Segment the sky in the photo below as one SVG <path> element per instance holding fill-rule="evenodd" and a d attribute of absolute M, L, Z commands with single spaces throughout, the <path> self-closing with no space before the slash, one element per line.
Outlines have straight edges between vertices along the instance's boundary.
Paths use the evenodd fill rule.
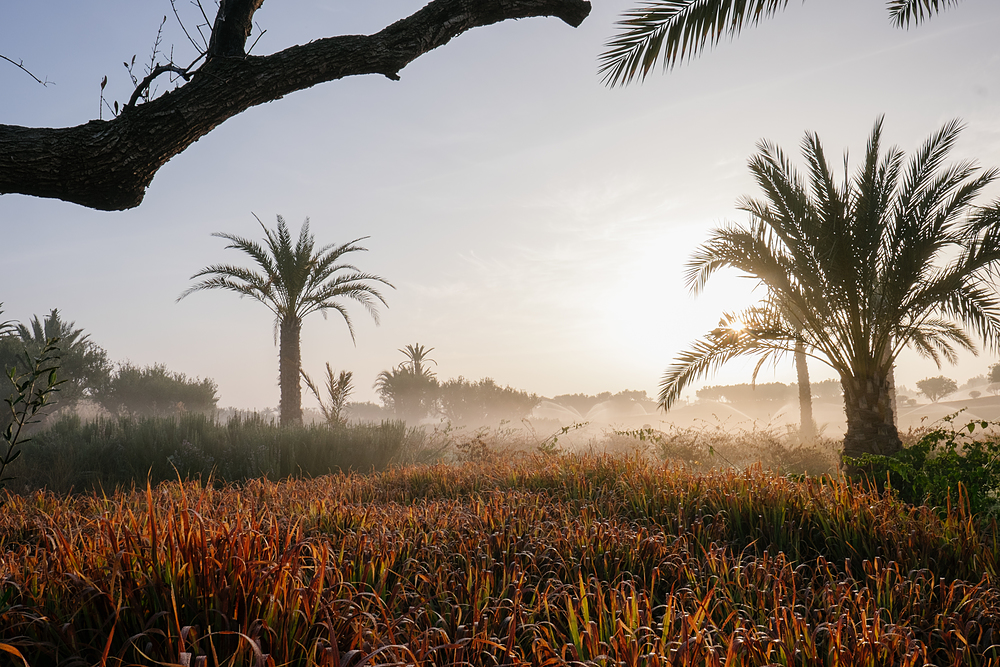
<path fill-rule="evenodd" d="M 0 195 L 2 317 L 25 321 L 56 307 L 118 361 L 153 364 L 218 382 L 221 407 L 266 408 L 278 405 L 277 354 L 270 313 L 259 303 L 214 290 L 177 300 L 196 271 L 212 263 L 244 261 L 212 232 L 262 237 L 255 214 L 271 227 L 280 213 L 295 232 L 307 216 L 319 245 L 367 237 L 356 265 L 393 283 L 377 326 L 358 304 L 351 305 L 356 342 L 337 314 L 309 316 L 303 326 L 302 365 L 315 378 L 326 364 L 354 372 L 357 400 L 375 400 L 374 377 L 404 359 L 397 349 L 416 342 L 432 348 L 439 378 L 483 378 L 545 396 L 639 389 L 655 395 L 664 370 L 679 353 L 716 324 L 721 313 L 756 301 L 752 281 L 733 274 L 718 274 L 696 298 L 684 288 L 683 266 L 714 225 L 745 220 L 735 203 L 743 195 L 758 195 L 746 165 L 761 138 L 774 142 L 797 159 L 804 132 L 817 132 L 833 160 L 847 152 L 859 160 L 876 117 L 885 115 L 885 140 L 909 153 L 953 117 L 967 125 L 951 157 L 1000 167 L 1000 2 L 967 0 L 918 27 L 895 29 L 881 0 L 807 0 L 667 73 L 655 72 L 643 83 L 610 90 L 597 75 L 597 58 L 630 0 L 595 0 L 592 15 L 576 30 L 556 19 L 526 19 L 472 30 L 403 69 L 400 82 L 372 75 L 328 83 L 250 110 L 226 122 L 161 168 L 138 209 L 102 213 L 67 203 L 17 195 Z M 183 64 L 195 57 L 166 0 L 80 2 L 0 0 L 0 51 L 51 84 L 42 86 L 11 65 L 0 61 L 0 123 L 43 127 L 74 126 L 98 116 L 101 78 L 108 77 L 105 99 L 125 103 L 132 88 L 123 60 L 146 64 L 164 14 L 161 49 Z M 255 16 L 262 34 L 252 53 L 264 54 L 324 36 L 372 33 L 422 7 L 421 0 L 269 1 Z M 941 369 L 907 352 L 897 367 L 897 382 L 907 386 L 941 373 L 962 382 L 989 369 L 1000 353 L 987 351 Z M 749 382 L 753 362 L 734 362 L 698 385 Z M 792 359 L 762 371 L 757 382 L 794 382 Z M 192 4 L 177 1 L 189 30 L 198 23 Z M 809 370 L 817 381 L 834 375 L 815 361 Z M 1000 197 L 996 183 L 979 203 Z"/>

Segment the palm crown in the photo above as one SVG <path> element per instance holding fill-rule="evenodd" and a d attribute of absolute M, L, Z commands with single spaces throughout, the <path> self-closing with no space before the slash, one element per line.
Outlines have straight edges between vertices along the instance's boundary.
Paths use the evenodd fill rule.
<path fill-rule="evenodd" d="M 378 324 L 378 303 L 386 305 L 385 299 L 373 282 L 393 287 L 379 276 L 362 272 L 352 264 L 341 262 L 348 253 L 367 251 L 359 243 L 364 237 L 339 245 L 331 244 L 317 249 L 306 218 L 295 243 L 283 218 L 279 214 L 276 229 L 270 231 L 258 218 L 265 235 L 265 244 L 227 233 L 212 234 L 231 242 L 225 248 L 239 250 L 249 256 L 257 266 L 253 269 L 229 264 L 210 265 L 193 275 L 192 279 L 205 278 L 183 292 L 177 301 L 194 292 L 211 289 L 222 289 L 253 298 L 266 306 L 275 315 L 275 331 L 280 337 L 281 422 L 301 421 L 300 352 L 300 332 L 302 320 L 310 313 L 334 310 L 343 317 L 353 340 L 355 335 L 351 318 L 342 300 L 347 299 L 361 303 Z"/>
<path fill-rule="evenodd" d="M 659 399 L 667 409 L 687 385 L 738 355 L 757 355 L 761 364 L 791 351 L 797 341 L 838 372 L 844 385 L 849 441 L 855 399 L 877 412 L 863 419 L 883 419 L 881 427 L 867 426 L 898 442 L 890 413 L 886 414 L 882 393 L 896 356 L 907 346 L 937 362 L 955 360 L 958 349 L 976 350 L 969 331 L 994 350 L 1000 342 L 1000 304 L 990 278 L 1000 259 L 1000 205 L 980 209 L 971 202 L 999 174 L 994 168 L 981 173 L 970 161 L 941 168 L 960 131 L 960 123 L 951 122 L 929 138 L 904 166 L 904 154 L 897 149 L 881 150 L 882 119 L 876 121 L 863 162 L 853 176 L 838 183 L 815 133 L 806 136 L 802 148 L 809 172 L 803 178 L 778 147 L 762 142 L 749 167 L 766 197 L 741 201 L 739 207 L 750 215 L 749 224 L 729 224 L 715 230 L 689 261 L 686 284 L 697 293 L 717 270 L 731 267 L 759 280 L 767 291 L 766 299 L 742 312 L 727 314 L 720 326 L 684 353 L 663 377 Z"/>
<path fill-rule="evenodd" d="M 294 245 L 285 220 L 279 214 L 276 229 L 271 231 L 258 219 L 265 234 L 266 248 L 255 241 L 227 233 L 216 233 L 212 235 L 231 241 L 225 248 L 240 250 L 252 258 L 260 271 L 228 264 L 211 265 L 194 274 L 191 279 L 210 276 L 185 290 L 178 300 L 194 292 L 209 289 L 225 289 L 254 299 L 265 305 L 276 316 L 276 323 L 285 318 L 301 320 L 310 313 L 334 310 L 342 315 L 354 339 L 353 325 L 345 305 L 337 299 L 347 298 L 362 303 L 374 320 L 378 322 L 377 300 L 386 306 L 385 297 L 369 282 L 377 282 L 391 287 L 390 283 L 378 276 L 360 272 L 355 265 L 338 263 L 344 255 L 353 252 L 363 252 L 368 249 L 356 244 L 369 237 L 362 237 L 341 245 L 330 244 L 317 249 L 306 218 Z"/>

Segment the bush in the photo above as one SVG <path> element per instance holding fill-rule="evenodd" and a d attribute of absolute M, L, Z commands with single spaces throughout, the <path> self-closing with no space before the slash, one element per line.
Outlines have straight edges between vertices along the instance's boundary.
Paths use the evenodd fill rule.
<path fill-rule="evenodd" d="M 363 423 L 334 428 L 318 425 L 283 427 L 258 415 L 236 416 L 223 423 L 201 414 L 187 413 L 174 417 L 138 417 L 126 415 L 84 423 L 78 416 L 70 415 L 54 421 L 51 426 L 35 435 L 29 451 L 14 464 L 18 487 L 43 488 L 61 492 L 121 488 L 183 478 L 212 477 L 219 482 L 232 482 L 264 477 L 274 480 L 289 477 L 309 477 L 343 471 L 367 472 L 384 469 L 404 456 L 407 449 L 418 444 L 419 436 L 402 422 Z"/>
<path fill-rule="evenodd" d="M 670 426 L 665 432 L 647 427 L 640 430 L 616 432 L 649 444 L 660 459 L 679 464 L 691 469 L 701 471 L 730 468 L 741 470 L 759 464 L 766 470 L 781 474 L 803 474 L 813 476 L 836 473 L 838 466 L 838 444 L 829 439 L 819 438 L 813 445 L 800 445 L 793 434 L 781 434 L 771 427 L 759 428 L 755 423 L 749 428 L 726 429 L 722 423 L 699 428 Z"/>
<path fill-rule="evenodd" d="M 128 414 L 165 416 L 183 412 L 210 412 L 215 409 L 217 401 L 217 386 L 212 379 L 189 379 L 182 373 L 170 372 L 162 363 L 140 368 L 127 362 L 120 365 L 105 384 L 95 392 L 94 397 L 105 409 L 114 414 Z"/>
<path fill-rule="evenodd" d="M 970 421 L 964 427 L 956 428 L 954 424 L 957 413 L 941 419 L 940 426 L 925 433 L 916 441 L 892 456 L 866 455 L 848 462 L 866 471 L 871 483 L 881 488 L 889 487 L 904 501 L 913 504 L 924 504 L 945 508 L 950 504 L 967 503 L 972 514 L 997 515 L 1000 505 L 1000 440 L 995 433 L 983 433 L 997 425 L 985 420 Z M 974 438 L 977 429 L 986 437 Z"/>

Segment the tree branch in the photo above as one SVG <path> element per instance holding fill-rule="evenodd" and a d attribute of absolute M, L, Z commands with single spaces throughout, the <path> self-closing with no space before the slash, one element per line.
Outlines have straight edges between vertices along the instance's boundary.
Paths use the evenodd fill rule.
<path fill-rule="evenodd" d="M 470 29 L 512 19 L 540 16 L 554 16 L 575 27 L 590 13 L 590 3 L 585 0 L 434 0 L 417 12 L 368 37 L 350 35 L 326 38 L 261 57 L 243 55 L 250 19 L 263 0 L 223 0 L 213 33 L 208 58 L 184 85 L 147 103 L 127 108 L 112 121 L 96 120 L 71 128 L 32 128 L 0 124 L 0 194 L 15 193 L 58 199 L 101 210 L 125 210 L 139 205 L 157 169 L 224 121 L 252 107 L 322 83 L 354 75 L 381 74 L 395 80 L 405 65 Z"/>
<path fill-rule="evenodd" d="M 48 86 L 50 82 L 39 79 L 36 75 L 23 66 L 23 61 L 16 61 L 4 55 L 0 54 L 0 59 L 7 61 L 23 71 L 40 84 L 44 86 Z"/>

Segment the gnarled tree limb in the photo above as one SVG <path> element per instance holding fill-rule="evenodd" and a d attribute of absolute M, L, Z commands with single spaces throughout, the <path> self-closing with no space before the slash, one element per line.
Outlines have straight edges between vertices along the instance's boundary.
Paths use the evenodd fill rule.
<path fill-rule="evenodd" d="M 0 125 L 0 194 L 15 193 L 59 199 L 99 210 L 125 210 L 139 205 L 151 180 L 162 165 L 223 122 L 249 108 L 322 83 L 354 75 L 381 74 L 396 80 L 401 69 L 418 57 L 446 43 L 469 29 L 511 19 L 539 16 L 555 16 L 576 27 L 591 11 L 587 0 L 434 0 L 417 12 L 370 36 L 333 36 L 264 56 L 244 56 L 247 27 L 263 0 L 223 0 L 214 28 L 206 62 L 180 87 L 142 105 L 126 108 L 117 118 L 68 128 L 34 128 Z"/>

